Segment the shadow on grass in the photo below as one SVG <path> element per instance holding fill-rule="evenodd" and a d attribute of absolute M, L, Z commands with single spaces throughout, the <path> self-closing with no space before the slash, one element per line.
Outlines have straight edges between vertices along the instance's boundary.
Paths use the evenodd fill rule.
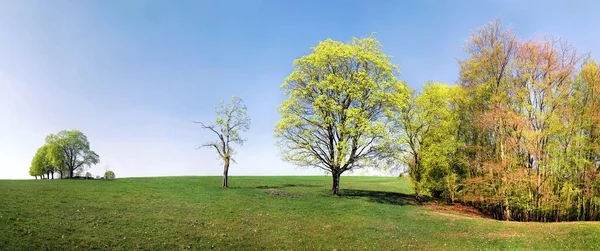
<path fill-rule="evenodd" d="M 282 184 L 284 185 L 276 186 L 258 186 L 255 188 L 262 189 L 277 189 L 289 187 L 321 187 L 318 185 L 300 184 Z"/>
<path fill-rule="evenodd" d="M 369 202 L 374 202 L 384 204 L 398 205 L 402 205 L 415 204 L 414 196 L 409 195 L 401 193 L 394 192 L 374 191 L 364 190 L 344 189 L 340 190 L 342 197 L 360 197 L 367 198 Z"/>

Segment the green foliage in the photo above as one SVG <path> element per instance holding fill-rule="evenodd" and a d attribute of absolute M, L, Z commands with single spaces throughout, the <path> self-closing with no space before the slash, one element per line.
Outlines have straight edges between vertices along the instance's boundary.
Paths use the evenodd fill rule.
<path fill-rule="evenodd" d="M 217 140 L 213 142 L 208 142 L 200 147 L 205 147 L 214 148 L 222 160 L 230 160 L 234 161 L 232 157 L 235 151 L 231 144 L 234 143 L 241 145 L 246 141 L 238 134 L 242 131 L 244 132 L 250 130 L 251 121 L 247 114 L 247 108 L 242 99 L 239 97 L 234 96 L 229 104 L 222 101 L 214 108 L 217 115 L 214 124 L 207 125 L 201 122 L 195 122 L 201 125 L 203 129 L 207 129 L 216 134 Z"/>
<path fill-rule="evenodd" d="M 34 157 L 30 169 L 29 174 L 36 177 L 46 175 L 47 177 L 54 176 L 54 173 L 59 173 L 61 178 L 66 176 L 70 177 L 74 177 L 74 173 L 78 171 L 81 176 L 82 169 L 85 165 L 90 166 L 99 163 L 99 157 L 94 151 L 90 150 L 89 143 L 86 136 L 79 131 L 75 130 L 68 131 L 64 130 L 56 134 L 51 134 L 46 137 L 46 144 L 39 148 Z"/>
<path fill-rule="evenodd" d="M 110 182 L 74 180 L 61 180 L 53 182 L 0 180 L 0 247 L 4 250 L 210 250 L 401 250 L 408 249 L 420 250 L 600 250 L 600 223 L 592 222 L 577 224 L 543 224 L 528 222 L 516 224 L 460 214 L 451 210 L 437 211 L 428 207 L 409 204 L 407 199 L 412 193 L 407 179 L 384 177 L 344 177 L 343 197 L 324 196 L 331 182 L 328 177 L 232 177 L 238 189 L 219 189 L 220 177 L 179 177 L 121 178 Z M 290 197 L 271 195 L 271 190 L 298 196 Z"/>
<path fill-rule="evenodd" d="M 600 215 L 600 67 L 592 60 L 587 60 L 578 68 L 581 58 L 572 46 L 558 39 L 550 39 L 519 41 L 510 29 L 504 29 L 499 22 L 493 22 L 474 33 L 465 46 L 468 58 L 460 62 L 460 86 L 450 87 L 442 84 L 428 83 L 419 96 L 414 91 L 406 106 L 394 109 L 390 114 L 399 136 L 393 139 L 399 160 L 406 164 L 417 199 L 428 196 L 474 205 L 484 212 L 498 219 L 532 221 L 599 220 Z"/>
<path fill-rule="evenodd" d="M 423 134 L 421 147 L 422 163 L 427 169 L 426 174 L 428 182 L 428 189 L 435 195 L 439 196 L 447 191 L 446 177 L 452 172 L 450 164 L 452 163 L 452 157 L 460 144 L 456 138 L 458 129 L 458 125 L 455 112 L 453 108 L 454 101 L 453 100 L 459 87 L 451 87 L 441 84 L 431 83 L 424 87 L 424 91 L 416 100 L 417 104 L 424 113 L 423 118 L 426 129 Z"/>
<path fill-rule="evenodd" d="M 86 136 L 81 132 L 77 130 L 64 130 L 56 134 L 51 134 L 46 137 L 46 144 L 48 147 L 48 153 L 51 157 L 50 158 L 53 165 L 59 167 L 59 171 L 62 173 L 68 173 L 69 177 L 74 177 L 74 172 L 85 166 L 90 166 L 99 163 L 99 156 L 95 152 L 91 150 L 89 142 Z"/>
<path fill-rule="evenodd" d="M 43 148 L 39 148 L 33 158 L 29 172 L 30 176 L 40 176 L 44 174 L 43 170 L 46 166 L 45 162 L 46 158 L 46 148 L 42 147 Z M 45 161 L 40 161 L 43 160 Z"/>
<path fill-rule="evenodd" d="M 425 195 L 441 196 L 454 194 L 456 187 L 456 177 L 451 165 L 456 151 L 460 145 L 458 138 L 458 114 L 454 108 L 457 107 L 462 95 L 462 88 L 457 86 L 451 87 L 445 84 L 429 83 L 423 87 L 423 92 L 418 96 L 413 92 L 413 97 L 409 100 L 409 104 L 404 108 L 397 110 L 392 119 L 395 127 L 402 131 L 397 139 L 396 144 L 402 145 L 405 150 L 397 153 L 404 155 L 398 158 L 408 165 L 408 171 L 418 200 Z M 453 177 L 450 184 L 448 177 Z"/>
<path fill-rule="evenodd" d="M 433 133 L 432 153 L 426 153 L 426 139 L 422 144 L 423 169 L 427 172 L 424 186 L 435 195 L 477 206 L 482 211 L 498 219 L 532 221 L 599 220 L 600 216 L 600 189 L 596 185 L 600 179 L 600 155 L 597 151 L 600 121 L 600 69 L 594 61 L 586 61 L 579 69 L 580 57 L 572 46 L 559 39 L 548 39 L 519 41 L 510 29 L 504 29 L 499 22 L 493 22 L 474 33 L 467 43 L 466 50 L 469 56 L 460 62 L 460 82 L 463 95 L 453 95 L 460 97 L 447 111 L 455 114 L 446 118 L 444 113 L 436 114 L 450 125 L 446 128 L 444 122 L 435 127 L 441 131 Z M 434 135 L 444 135 L 448 128 L 460 128 L 449 135 L 439 137 Z"/>
<path fill-rule="evenodd" d="M 50 154 L 50 146 L 44 145 L 38 149 L 32 161 L 29 173 L 32 176 L 40 176 L 46 175 L 48 176 L 56 171 L 56 167 L 52 162 L 52 157 Z"/>
<path fill-rule="evenodd" d="M 282 119 L 275 125 L 275 133 L 278 138 L 282 156 L 285 161 L 301 166 L 319 168 L 332 174 L 335 182 L 331 192 L 336 196 L 339 177 L 343 172 L 367 166 L 377 166 L 385 162 L 377 161 L 387 149 L 385 141 L 390 135 L 385 115 L 395 106 L 403 106 L 408 96 L 407 86 L 397 79 L 398 67 L 390 62 L 390 57 L 382 52 L 380 44 L 373 36 L 361 39 L 354 38 L 350 43 L 343 43 L 329 39 L 320 43 L 312 49 L 312 53 L 294 61 L 294 70 L 285 80 L 282 86 L 288 99 L 284 100 L 279 109 Z"/>
<path fill-rule="evenodd" d="M 113 171 L 109 170 L 107 171 L 106 171 L 104 175 L 104 179 L 108 180 L 112 180 L 116 178 L 115 173 Z"/>

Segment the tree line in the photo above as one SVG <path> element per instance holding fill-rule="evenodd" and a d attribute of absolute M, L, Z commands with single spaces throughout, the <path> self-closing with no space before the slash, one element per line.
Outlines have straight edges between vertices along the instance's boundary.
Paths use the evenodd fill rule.
<path fill-rule="evenodd" d="M 418 132 L 422 144 L 408 161 L 410 171 L 423 179 L 413 179 L 416 191 L 472 205 L 498 219 L 532 221 L 600 220 L 600 140 L 600 68 L 596 62 L 579 54 L 572 45 L 558 38 L 544 38 L 537 40 L 519 40 L 510 29 L 506 29 L 497 21 L 479 29 L 468 41 L 465 49 L 469 56 L 460 62 L 459 85 L 449 88 L 453 94 L 433 109 L 418 104 L 418 98 L 430 95 L 432 91 L 426 88 L 421 96 L 415 99 L 417 109 L 424 116 L 428 116 L 441 109 L 444 115 L 434 116 L 432 125 L 441 131 L 441 138 L 435 140 L 437 132 Z M 441 155 L 435 156 L 432 165 L 430 151 L 441 151 Z M 447 164 L 439 163 L 440 158 Z"/>
<path fill-rule="evenodd" d="M 401 110 L 398 126 L 402 128 L 409 154 L 405 160 L 417 198 L 430 196 L 468 204 L 497 219 L 527 221 L 600 220 L 600 190 L 600 68 L 596 62 L 579 54 L 573 46 L 559 38 L 545 38 L 538 40 L 519 40 L 510 29 L 506 29 L 497 21 L 477 30 L 468 41 L 465 49 L 469 56 L 460 62 L 459 84 L 454 86 L 431 83 L 425 85 L 421 94 L 413 94 L 407 107 Z"/>

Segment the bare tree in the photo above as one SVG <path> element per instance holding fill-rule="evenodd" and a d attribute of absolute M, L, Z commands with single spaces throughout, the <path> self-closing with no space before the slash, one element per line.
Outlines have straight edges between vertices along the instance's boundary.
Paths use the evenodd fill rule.
<path fill-rule="evenodd" d="M 232 143 L 242 145 L 246 141 L 238 135 L 240 131 L 249 131 L 251 122 L 250 119 L 246 114 L 247 108 L 240 97 L 233 96 L 230 103 L 220 102 L 215 108 L 217 115 L 214 123 L 210 124 L 206 124 L 202 122 L 193 122 L 200 125 L 203 129 L 207 129 L 216 134 L 217 140 L 205 143 L 196 149 L 204 148 L 202 147 L 214 148 L 223 162 L 224 164 L 222 187 L 228 187 L 228 176 L 229 166 L 231 162 L 236 163 L 232 156 L 235 152 L 232 147 Z"/>

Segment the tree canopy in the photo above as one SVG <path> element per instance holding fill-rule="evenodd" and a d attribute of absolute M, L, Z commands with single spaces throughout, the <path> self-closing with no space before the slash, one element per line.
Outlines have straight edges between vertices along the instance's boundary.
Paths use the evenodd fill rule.
<path fill-rule="evenodd" d="M 52 162 L 52 157 L 50 154 L 50 146 L 44 145 L 38 149 L 32 161 L 30 169 L 30 176 L 39 176 L 43 178 L 45 174 L 49 179 L 52 174 L 52 178 L 54 173 L 57 169 L 56 167 Z"/>
<path fill-rule="evenodd" d="M 107 170 L 104 175 L 104 177 L 103 175 L 104 179 L 108 180 L 112 180 L 116 178 L 115 173 L 113 171 L 109 170 Z"/>
<path fill-rule="evenodd" d="M 397 79 L 398 67 L 390 62 L 390 57 L 382 52 L 380 44 L 373 36 L 361 39 L 354 38 L 350 43 L 343 43 L 329 39 L 320 43 L 312 49 L 312 53 L 294 61 L 294 70 L 286 79 L 282 86 L 288 99 L 284 100 L 279 109 L 282 119 L 276 124 L 275 133 L 278 138 L 283 159 L 297 165 L 318 168 L 332 174 L 333 179 L 332 194 L 339 195 L 339 179 L 341 174 L 347 171 L 367 166 L 377 165 L 376 161 L 383 151 L 383 143 L 386 137 L 390 136 L 387 126 L 386 113 L 393 105 L 402 106 L 408 97 L 408 90 L 405 84 Z"/>
<path fill-rule="evenodd" d="M 403 156 L 401 160 L 409 166 L 408 170 L 418 201 L 424 195 L 432 195 L 437 196 L 449 192 L 445 178 L 451 171 L 452 156 L 460 145 L 457 140 L 458 128 L 458 115 L 454 109 L 459 104 L 462 93 L 460 87 L 431 82 L 423 86 L 423 91 L 419 96 L 414 90 L 407 105 L 393 112 L 393 127 L 400 132 L 396 134 L 395 143 L 400 145 L 396 153 Z"/>
<path fill-rule="evenodd" d="M 57 172 L 61 174 L 61 178 L 65 173 L 70 178 L 74 178 L 74 173 L 85 166 L 90 166 L 99 163 L 99 155 L 90 149 L 90 145 L 86 136 L 81 132 L 77 130 L 63 130 L 56 134 L 51 134 L 46 137 L 46 144 L 40 148 L 33 159 L 30 174 L 37 176 L 43 174 L 53 174 Z"/>

